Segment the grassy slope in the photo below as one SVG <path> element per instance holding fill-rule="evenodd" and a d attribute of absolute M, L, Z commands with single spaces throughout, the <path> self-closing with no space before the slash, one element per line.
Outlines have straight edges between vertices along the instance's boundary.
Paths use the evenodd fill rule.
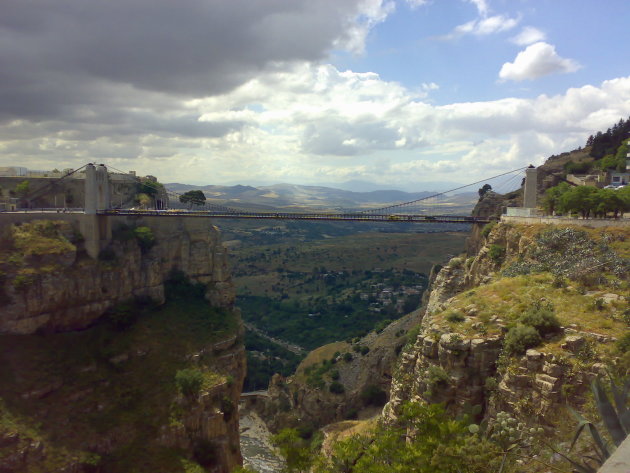
<path fill-rule="evenodd" d="M 621 277 L 615 276 L 606 265 L 593 265 L 583 277 L 576 279 L 564 278 L 564 284 L 558 287 L 557 280 L 550 272 L 539 272 L 511 277 L 501 276 L 501 272 L 519 262 L 516 258 L 502 262 L 496 277 L 491 283 L 463 292 L 450 301 L 447 309 L 440 313 L 434 314 L 432 319 L 436 324 L 441 325 L 448 331 L 457 332 L 472 338 L 486 334 L 498 334 L 502 329 L 490 318 L 497 316 L 509 327 L 529 307 L 536 301 L 543 299 L 551 303 L 562 326 L 573 326 L 576 330 L 590 332 L 617 339 L 628 333 L 628 302 L 630 298 L 630 284 L 627 273 Z M 630 239 L 627 231 L 619 228 L 582 229 L 591 240 L 614 251 L 619 261 L 627 260 L 630 253 Z M 589 357 L 596 361 L 599 356 L 602 362 L 610 362 L 616 351 L 615 345 L 611 343 L 595 343 Z M 560 348 L 564 337 L 560 335 L 543 341 L 540 349 L 554 354 L 568 353 Z M 548 225 L 517 226 L 520 233 L 533 238 L 549 229 Z M 474 306 L 477 314 L 461 322 L 449 322 L 446 318 L 451 314 L 457 313 L 465 315 L 469 306 Z M 557 258 L 562 259 L 563 255 L 558 253 Z M 575 357 L 569 357 L 574 363 Z"/>
<path fill-rule="evenodd" d="M 195 471 L 194 465 L 182 459 L 176 452 L 153 447 L 146 441 L 157 437 L 159 427 L 177 421 L 177 407 L 173 402 L 177 394 L 174 379 L 176 371 L 192 364 L 188 356 L 237 331 L 237 321 L 233 314 L 208 307 L 206 301 L 187 301 L 179 300 L 141 316 L 135 324 L 123 330 L 116 330 L 106 322 L 85 331 L 59 334 L 19 336 L 0 335 L 0 433 L 18 433 L 21 444 L 40 439 L 47 447 L 47 457 L 40 471 L 50 471 L 72 459 L 81 459 L 88 463 L 103 461 L 107 472 Z M 96 444 L 109 436 L 124 439 L 127 446 L 102 459 L 82 449 L 88 444 Z M 204 356 L 197 367 L 203 370 L 205 387 L 224 382 L 226 377 L 213 369 L 212 353 Z M 12 451 L 13 446 L 0 448 L 0 458 Z M 128 355 L 128 360 L 115 360 L 118 355 Z M 25 398 L 24 393 L 34 393 L 33 397 Z"/>

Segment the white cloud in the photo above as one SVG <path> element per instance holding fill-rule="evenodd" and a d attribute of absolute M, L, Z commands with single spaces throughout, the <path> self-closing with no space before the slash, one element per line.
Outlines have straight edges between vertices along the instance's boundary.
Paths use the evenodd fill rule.
<path fill-rule="evenodd" d="M 576 61 L 560 57 L 556 52 L 554 46 L 544 42 L 538 42 L 529 46 L 518 54 L 512 63 L 508 62 L 503 65 L 498 76 L 502 79 L 518 81 L 536 79 L 543 76 L 555 73 L 565 73 L 574 72 L 581 67 Z"/>
<path fill-rule="evenodd" d="M 546 34 L 540 30 L 534 27 L 527 26 L 522 29 L 520 33 L 510 39 L 512 42 L 520 46 L 524 46 L 541 41 L 544 41 L 546 38 Z"/>
<path fill-rule="evenodd" d="M 413 9 L 423 6 L 429 3 L 429 0 L 405 0 L 408 5 Z"/>
<path fill-rule="evenodd" d="M 483 16 L 484 17 L 486 16 L 489 10 L 486 0 L 467 0 L 471 3 L 475 5 L 478 11 L 479 15 Z"/>
<path fill-rule="evenodd" d="M 630 115 L 630 76 L 574 89 L 553 97 L 542 95 L 533 99 L 508 98 L 482 102 L 466 102 L 435 106 L 422 101 L 424 92 L 413 92 L 396 83 L 383 81 L 377 74 L 337 70 L 334 66 L 300 63 L 288 70 L 264 74 L 225 94 L 184 102 L 160 109 L 157 119 L 150 109 L 137 111 L 135 116 L 111 114 L 110 123 L 46 121 L 36 124 L 22 119 L 0 129 L 0 166 L 23 162 L 29 167 L 42 169 L 81 165 L 96 158 L 124 170 L 135 169 L 140 173 L 157 175 L 161 180 L 200 183 L 230 183 L 254 181 L 312 183 L 362 179 L 395 186 L 433 180 L 464 181 L 468 182 L 532 163 L 537 164 L 546 157 L 584 144 L 587 136 Z M 144 122 L 143 128 L 130 126 L 125 120 Z"/>
<path fill-rule="evenodd" d="M 512 29 L 518 24 L 519 20 L 502 15 L 495 15 L 495 16 L 476 19 L 461 25 L 457 26 L 451 36 L 457 36 L 467 34 L 473 34 L 479 36 L 481 36 L 498 33 Z"/>

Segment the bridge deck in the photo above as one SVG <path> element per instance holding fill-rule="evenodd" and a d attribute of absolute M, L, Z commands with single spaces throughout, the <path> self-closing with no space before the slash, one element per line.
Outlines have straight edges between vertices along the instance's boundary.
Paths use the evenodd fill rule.
<path fill-rule="evenodd" d="M 168 210 L 106 210 L 97 212 L 102 215 L 127 215 L 168 217 L 169 216 L 180 216 L 204 218 L 249 219 L 269 219 L 323 221 L 361 221 L 384 222 L 417 223 L 488 223 L 491 219 L 484 217 L 449 215 L 398 214 L 341 213 L 325 213 L 249 212 L 203 211 Z"/>

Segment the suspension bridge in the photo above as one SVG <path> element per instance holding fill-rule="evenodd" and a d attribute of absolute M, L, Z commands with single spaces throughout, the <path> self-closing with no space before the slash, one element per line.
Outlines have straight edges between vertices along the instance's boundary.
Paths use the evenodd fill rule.
<path fill-rule="evenodd" d="M 72 212 L 108 216 L 142 216 L 235 219 L 329 221 L 378 222 L 422 223 L 488 223 L 491 218 L 446 213 L 442 204 L 448 195 L 483 183 L 494 182 L 503 177 L 502 186 L 519 184 L 525 173 L 525 167 L 506 172 L 451 189 L 414 200 L 371 209 L 353 209 L 334 211 L 295 211 L 273 210 L 266 211 L 242 209 L 214 203 L 205 203 L 192 209 L 167 208 L 161 201 L 157 209 L 144 209 L 116 207 L 112 205 L 112 185 L 108 169 L 104 164 L 96 165 L 90 163 L 73 170 L 35 190 L 31 194 L 26 196 L 30 202 L 34 202 L 63 187 L 64 181 L 80 176 L 85 179 L 85 203 L 83 207 L 72 209 Z M 59 209 L 43 208 L 38 209 L 30 208 L 21 211 L 36 212 L 59 212 Z M 178 202 L 181 194 L 164 189 L 170 198 Z M 159 190 L 158 184 L 151 181 L 143 181 L 144 186 L 155 186 L 155 191 Z M 109 165 L 108 167 L 120 176 L 130 175 Z"/>

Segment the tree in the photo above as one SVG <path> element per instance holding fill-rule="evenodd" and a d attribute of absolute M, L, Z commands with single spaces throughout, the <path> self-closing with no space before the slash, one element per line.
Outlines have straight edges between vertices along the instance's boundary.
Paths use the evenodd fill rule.
<path fill-rule="evenodd" d="M 545 191 L 545 195 L 542 201 L 543 208 L 548 214 L 552 214 L 558 209 L 561 196 L 565 193 L 570 189 L 569 185 L 565 182 L 563 182 L 558 185 L 550 188 Z"/>
<path fill-rule="evenodd" d="M 564 212 L 579 212 L 583 218 L 588 218 L 591 213 L 597 208 L 597 194 L 599 190 L 597 188 L 590 186 L 577 186 L 564 193 L 559 200 L 560 206 L 560 210 Z"/>
<path fill-rule="evenodd" d="M 23 181 L 17 185 L 15 191 L 17 196 L 21 198 L 24 198 L 29 194 L 30 190 L 30 182 L 27 180 Z"/>
<path fill-rule="evenodd" d="M 151 197 L 145 193 L 141 193 L 136 196 L 136 198 L 141 207 L 145 209 L 150 205 L 151 201 Z"/>
<path fill-rule="evenodd" d="M 194 205 L 204 205 L 206 198 L 202 190 L 192 190 L 180 195 L 179 200 L 182 203 L 188 203 L 190 208 Z"/>
<path fill-rule="evenodd" d="M 478 191 L 480 197 L 483 197 L 486 193 L 492 189 L 491 185 L 489 184 L 484 184 Z"/>

